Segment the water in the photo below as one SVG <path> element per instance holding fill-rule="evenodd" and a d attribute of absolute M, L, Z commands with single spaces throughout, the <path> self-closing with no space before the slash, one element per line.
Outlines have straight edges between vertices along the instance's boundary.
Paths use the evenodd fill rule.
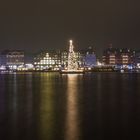
<path fill-rule="evenodd" d="M 61 75 L 58 73 L 23 73 L 19 74 L 0 75 L 0 140 L 88 140 L 92 139 L 97 140 L 103 140 L 105 139 L 116 140 L 132 138 L 133 140 L 136 135 L 140 138 L 139 134 L 140 120 L 140 75 L 138 74 L 103 73 L 99 73 L 80 75 Z"/>

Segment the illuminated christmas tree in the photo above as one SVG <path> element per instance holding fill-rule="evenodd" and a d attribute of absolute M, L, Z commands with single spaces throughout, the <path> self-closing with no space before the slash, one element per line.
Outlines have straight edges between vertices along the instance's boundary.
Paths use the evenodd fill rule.
<path fill-rule="evenodd" d="M 74 41 L 70 40 L 70 43 L 68 57 L 68 70 L 77 70 L 78 69 L 78 65 L 77 61 L 74 50 L 73 51 L 74 45 L 73 47 L 73 42 Z"/>

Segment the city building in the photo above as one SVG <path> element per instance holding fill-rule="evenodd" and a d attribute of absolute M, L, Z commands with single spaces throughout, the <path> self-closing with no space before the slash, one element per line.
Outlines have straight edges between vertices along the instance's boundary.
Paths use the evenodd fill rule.
<path fill-rule="evenodd" d="M 34 65 L 37 71 L 38 70 L 59 70 L 59 69 L 61 66 L 61 54 L 58 50 L 58 52 L 52 51 L 47 51 L 42 53 L 41 53 L 34 58 Z"/>
<path fill-rule="evenodd" d="M 92 68 L 97 65 L 96 55 L 95 54 L 92 47 L 90 47 L 84 52 L 83 57 L 83 59 L 84 67 Z"/>
<path fill-rule="evenodd" d="M 106 48 L 108 49 L 104 50 L 102 60 L 104 64 L 105 65 L 109 65 L 121 67 L 128 67 L 126 68 L 131 67 L 135 64 L 135 51 L 131 49 L 123 48 L 124 49 L 115 48 L 109 47 L 111 48 Z"/>
<path fill-rule="evenodd" d="M 38 70 L 57 70 L 65 68 L 68 66 L 68 51 L 64 50 L 65 51 L 46 51 L 42 53 L 41 53 L 34 58 L 34 65 L 37 71 Z M 90 67 L 96 64 L 96 58 L 94 52 L 93 53 L 92 48 L 88 48 L 87 50 L 75 51 L 75 57 L 78 64 L 79 69 L 81 67 L 88 67 L 88 66 Z"/>
<path fill-rule="evenodd" d="M 18 66 L 23 65 L 24 65 L 24 52 L 19 50 L 6 50 L 2 52 L 1 51 L 0 58 L 0 64 L 10 68 L 12 69 L 16 69 Z"/>
<path fill-rule="evenodd" d="M 61 64 L 62 68 L 66 67 L 68 64 L 68 52 L 67 51 L 63 51 L 62 53 L 61 51 Z"/>
<path fill-rule="evenodd" d="M 136 51 L 135 59 L 135 63 L 138 68 L 140 68 L 140 51 Z"/>

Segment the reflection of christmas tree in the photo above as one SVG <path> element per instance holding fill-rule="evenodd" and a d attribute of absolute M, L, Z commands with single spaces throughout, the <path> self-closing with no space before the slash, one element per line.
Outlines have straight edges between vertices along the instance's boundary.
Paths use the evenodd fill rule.
<path fill-rule="evenodd" d="M 74 49 L 73 51 L 74 45 L 73 47 L 73 42 L 74 41 L 70 40 L 69 52 L 68 57 L 68 70 L 77 70 L 78 69 L 78 65 L 75 54 Z"/>

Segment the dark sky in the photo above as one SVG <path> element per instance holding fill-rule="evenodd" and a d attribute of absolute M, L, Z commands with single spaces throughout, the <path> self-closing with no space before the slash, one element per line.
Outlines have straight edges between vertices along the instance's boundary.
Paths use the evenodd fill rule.
<path fill-rule="evenodd" d="M 22 49 L 28 52 L 37 52 L 41 50 L 48 49 L 61 49 L 66 48 L 68 44 L 68 40 L 72 38 L 75 42 L 75 48 L 82 49 L 91 46 L 95 48 L 96 53 L 100 55 L 107 44 L 111 42 L 114 47 L 119 47 L 140 48 L 140 2 L 137 0 L 47 0 L 43 1 L 39 0 L 38 1 L 32 0 L 25 1 L 17 0 L 19 1 L 8 0 L 10 1 L 3 0 L 5 1 L 0 3 L 0 50 L 7 49 Z"/>

